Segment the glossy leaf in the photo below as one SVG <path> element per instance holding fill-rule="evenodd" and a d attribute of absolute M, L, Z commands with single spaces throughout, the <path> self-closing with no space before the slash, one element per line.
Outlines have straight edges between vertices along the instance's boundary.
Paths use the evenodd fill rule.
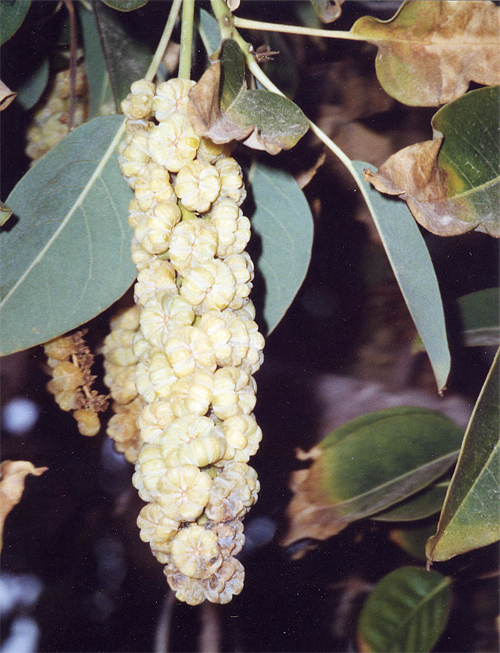
<path fill-rule="evenodd" d="M 37 64 L 35 68 L 29 74 L 24 77 L 21 85 L 17 87 L 17 100 L 25 110 L 31 109 L 38 101 L 46 88 L 49 78 L 49 57 L 43 57 Z"/>
<path fill-rule="evenodd" d="M 310 468 L 295 472 L 292 480 L 294 495 L 288 509 L 290 526 L 283 544 L 287 545 L 304 538 L 325 539 L 340 532 L 351 522 L 377 513 L 420 491 L 442 475 L 456 460 L 462 439 L 462 430 L 441 413 L 422 408 L 399 407 L 378 411 L 356 419 L 333 431 L 308 455 L 315 460 Z"/>
<path fill-rule="evenodd" d="M 381 85 L 387 93 L 401 102 L 413 106 L 436 106 L 453 101 L 465 93 L 471 81 L 484 85 L 500 84 L 500 10 L 493 2 L 485 1 L 450 2 L 446 0 L 417 0 L 404 3 L 392 19 L 383 21 L 367 16 L 360 18 L 353 26 L 351 32 L 378 46 L 376 61 L 376 72 Z"/>
<path fill-rule="evenodd" d="M 118 108 L 121 102 L 129 93 L 131 84 L 135 81 L 144 77 L 152 58 L 150 50 L 138 34 L 136 35 L 131 31 L 126 29 L 126 21 L 124 17 L 101 2 L 93 4 L 94 15 L 108 72 L 115 104 Z"/>
<path fill-rule="evenodd" d="M 424 519 L 440 511 L 444 501 L 449 484 L 449 479 L 432 485 L 402 502 L 396 504 L 389 509 L 372 516 L 372 520 L 392 522 L 402 522 L 420 520 Z"/>
<path fill-rule="evenodd" d="M 105 4 L 114 9 L 123 12 L 127 12 L 135 10 L 141 8 L 147 4 L 148 0 L 102 0 Z"/>
<path fill-rule="evenodd" d="M 437 515 L 434 519 L 401 524 L 390 530 L 389 537 L 390 541 L 398 546 L 409 555 L 422 562 L 426 562 L 426 557 L 425 550 L 427 541 L 431 535 L 435 533 L 438 521 Z"/>
<path fill-rule="evenodd" d="M 85 54 L 86 72 L 90 95 L 90 119 L 99 115 L 100 110 L 103 105 L 113 99 L 109 76 L 107 69 L 101 41 L 95 18 L 95 13 L 87 10 L 80 5 L 80 9 L 79 13 L 83 36 Z"/>
<path fill-rule="evenodd" d="M 399 653 L 403 652 L 420 653 L 431 652 L 446 626 L 450 609 L 451 592 L 449 579 L 435 572 L 428 572 L 418 567 L 403 567 L 390 573 L 379 581 L 366 600 L 359 618 L 357 632 L 358 645 L 362 653 Z"/>
<path fill-rule="evenodd" d="M 3 45 L 7 41 L 15 34 L 22 24 L 30 7 L 31 0 L 2 0 L 0 3 L 0 45 Z"/>
<path fill-rule="evenodd" d="M 442 512 L 436 535 L 430 538 L 427 547 L 427 555 L 430 562 L 447 560 L 457 555 L 495 542 L 500 539 L 500 428 L 499 405 L 500 388 L 499 377 L 499 349 L 476 404 L 467 429 L 457 466 L 450 485 Z"/>
<path fill-rule="evenodd" d="M 459 298 L 458 303 L 462 322 L 465 345 L 469 346 L 498 346 L 500 343 L 500 288 L 490 288 L 488 289 L 472 293 Z"/>
<path fill-rule="evenodd" d="M 451 364 L 451 359 L 447 339 L 444 313 L 438 284 L 433 265 L 424 240 L 407 206 L 402 202 L 391 199 L 374 190 L 363 178 L 363 170 L 374 170 L 370 165 L 354 160 L 353 165 L 365 190 L 365 199 L 382 241 L 387 255 L 405 300 L 427 352 L 436 378 L 437 386 L 440 391 L 445 387 Z"/>
<path fill-rule="evenodd" d="M 271 333 L 283 317 L 301 286 L 306 275 L 310 260 L 313 237 L 313 221 L 310 209 L 303 193 L 291 175 L 284 171 L 268 167 L 261 163 L 257 163 L 252 167 L 249 177 L 252 194 L 256 209 L 251 217 L 252 227 L 261 240 L 262 250 L 256 264 L 265 281 L 265 293 L 263 314 L 267 327 L 267 334 Z"/>
<path fill-rule="evenodd" d="M 117 115 L 94 119 L 76 129 L 58 144 L 23 177 L 6 200 L 14 215 L 0 235 L 0 275 L 2 283 L 0 298 L 0 354 L 4 355 L 42 343 L 84 323 L 101 312 L 117 300 L 133 282 L 136 272 L 130 257 L 130 228 L 127 222 L 128 206 L 132 193 L 121 177 L 116 160 L 116 147 L 121 137 L 123 119 Z"/>
<path fill-rule="evenodd" d="M 200 9 L 199 22 L 199 32 L 208 55 L 210 57 L 219 49 L 221 42 L 221 38 L 217 21 L 213 16 L 204 9 Z"/>

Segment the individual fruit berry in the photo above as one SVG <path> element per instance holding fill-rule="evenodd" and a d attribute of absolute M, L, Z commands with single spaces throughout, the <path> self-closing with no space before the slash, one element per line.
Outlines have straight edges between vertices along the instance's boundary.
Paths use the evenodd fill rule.
<path fill-rule="evenodd" d="M 199 517 L 207 504 L 213 480 L 207 473 L 202 471 L 195 465 L 183 465 L 168 468 L 158 482 L 158 489 L 159 495 L 157 501 L 161 505 L 163 513 L 170 519 L 181 521 L 192 521 Z"/>
<path fill-rule="evenodd" d="M 169 250 L 169 255 L 170 261 L 177 272 L 184 277 L 196 265 L 211 261 L 215 256 L 217 248 L 217 233 L 212 224 L 206 220 L 196 218 L 191 220 L 178 223 L 174 228 L 170 239 Z"/>
<path fill-rule="evenodd" d="M 178 172 L 174 188 L 177 196 L 186 209 L 200 213 L 204 213 L 208 211 L 212 203 L 216 200 L 219 195 L 221 187 L 221 181 L 217 169 L 213 166 L 200 160 L 196 160 L 183 166 Z"/>
<path fill-rule="evenodd" d="M 153 101 L 153 107 L 156 119 L 160 122 L 166 121 L 170 116 L 174 115 L 183 114 L 187 116 L 187 101 L 189 90 L 195 85 L 192 80 L 174 78 L 158 85 L 156 91 Z"/>
<path fill-rule="evenodd" d="M 173 114 L 165 121 L 156 126 L 152 127 L 149 133 L 149 149 L 154 162 L 163 166 L 169 171 L 176 173 L 185 165 L 194 160 L 199 144 L 200 140 L 193 130 L 187 117 L 181 114 Z M 122 167 L 122 172 L 127 178 L 128 174 L 124 173 Z"/>
<path fill-rule="evenodd" d="M 74 412 L 74 417 L 77 421 L 78 429 L 81 434 L 87 436 L 95 436 L 100 430 L 101 426 L 99 416 L 92 409 L 79 409 Z"/>
<path fill-rule="evenodd" d="M 134 121 L 141 120 L 149 117 L 152 109 L 152 101 L 155 90 L 155 84 L 146 80 L 138 80 L 132 84 L 130 93 L 125 100 L 122 101 L 121 108 L 127 119 Z"/>

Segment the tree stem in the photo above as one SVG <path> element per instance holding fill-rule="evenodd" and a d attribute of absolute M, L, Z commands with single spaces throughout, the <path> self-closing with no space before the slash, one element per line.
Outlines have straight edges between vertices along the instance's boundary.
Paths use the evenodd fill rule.
<path fill-rule="evenodd" d="M 160 63 L 169 42 L 182 2 L 182 0 L 173 0 L 171 8 L 164 31 L 145 77 L 148 81 L 152 81 L 155 76 Z"/>
<path fill-rule="evenodd" d="M 183 0 L 180 53 L 179 69 L 178 74 L 179 78 L 190 79 L 191 69 L 191 64 L 193 37 L 194 17 L 194 0 Z"/>

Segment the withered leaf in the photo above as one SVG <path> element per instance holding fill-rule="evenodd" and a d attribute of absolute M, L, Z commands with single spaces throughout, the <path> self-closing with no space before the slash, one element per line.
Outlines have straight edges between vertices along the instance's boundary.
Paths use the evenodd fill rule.
<path fill-rule="evenodd" d="M 0 464 L 0 552 L 3 544 L 3 534 L 5 519 L 12 509 L 16 505 L 20 502 L 24 489 L 26 476 L 29 474 L 39 476 L 49 469 L 46 467 L 35 468 L 31 462 L 27 461 L 14 461 L 6 460 Z"/>
<path fill-rule="evenodd" d="M 289 528 L 282 543 L 286 547 L 304 539 L 324 540 L 337 534 L 354 521 L 373 515 L 418 492 L 444 473 L 456 459 L 463 435 L 462 430 L 442 414 L 423 408 L 399 407 L 379 411 L 358 418 L 334 430 L 310 452 L 314 462 L 309 469 L 296 471 L 292 477 L 291 488 L 294 494 L 287 510 Z"/>
<path fill-rule="evenodd" d="M 352 33 L 361 36 L 378 47 L 376 62 L 377 75 L 382 86 L 387 93 L 401 102 L 413 106 L 437 106 L 453 101 L 465 93 L 471 81 L 485 85 L 500 84 L 500 8 L 490 1 L 413 0 L 404 4 L 393 18 L 387 21 L 381 21 L 369 16 L 362 17 L 352 27 Z"/>
<path fill-rule="evenodd" d="M 311 0 L 314 9 L 321 21 L 325 23 L 329 23 L 335 21 L 341 16 L 342 10 L 341 6 L 345 0 Z"/>
<path fill-rule="evenodd" d="M 0 111 L 5 110 L 15 99 L 18 93 L 13 92 L 9 87 L 0 80 Z"/>
<path fill-rule="evenodd" d="M 377 173 L 365 172 L 365 177 L 378 190 L 383 193 L 402 196 L 417 221 L 429 231 L 442 236 L 458 235 L 476 229 L 500 238 L 500 143 L 498 138 L 500 103 L 500 87 L 490 87 L 471 92 L 439 110 L 433 118 L 434 140 L 421 143 L 407 147 L 390 157 L 380 168 Z"/>
<path fill-rule="evenodd" d="M 291 148 L 305 134 L 309 127 L 307 119 L 299 107 L 285 97 L 263 90 L 247 90 L 244 74 L 244 58 L 238 45 L 233 39 L 228 39 L 222 43 L 220 59 L 207 70 L 198 83 L 190 90 L 188 111 L 191 123 L 198 135 L 210 138 L 214 142 L 219 144 L 237 140 L 244 140 L 245 144 L 256 149 L 263 149 L 274 155 L 282 150 Z"/>

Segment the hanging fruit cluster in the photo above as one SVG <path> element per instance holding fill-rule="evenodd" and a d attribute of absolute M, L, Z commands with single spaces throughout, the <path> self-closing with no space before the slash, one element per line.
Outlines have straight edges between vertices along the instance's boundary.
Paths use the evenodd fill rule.
<path fill-rule="evenodd" d="M 132 258 L 138 269 L 135 297 L 137 306 L 118 316 L 104 345 L 106 380 L 114 400 L 115 411 L 108 432 L 130 461 L 137 461 L 133 483 L 146 503 L 138 519 L 142 539 L 149 542 L 154 555 L 165 565 L 165 574 L 178 599 L 194 605 L 206 600 L 225 604 L 243 588 L 244 568 L 236 558 L 244 543 L 242 519 L 257 498 L 259 484 L 255 470 L 247 464 L 263 436 L 252 412 L 256 402 L 256 386 L 253 376 L 262 363 L 264 340 L 254 320 L 256 312 L 249 298 L 254 274 L 252 261 L 245 249 L 250 237 L 250 223 L 240 207 L 246 196 L 241 170 L 225 145 L 218 145 L 195 134 L 187 115 L 188 93 L 195 82 L 174 78 L 157 86 L 145 80 L 135 82 L 121 106 L 126 117 L 126 137 L 120 148 L 119 164 L 123 175 L 136 194 L 130 205 L 129 224 L 133 227 Z"/>

